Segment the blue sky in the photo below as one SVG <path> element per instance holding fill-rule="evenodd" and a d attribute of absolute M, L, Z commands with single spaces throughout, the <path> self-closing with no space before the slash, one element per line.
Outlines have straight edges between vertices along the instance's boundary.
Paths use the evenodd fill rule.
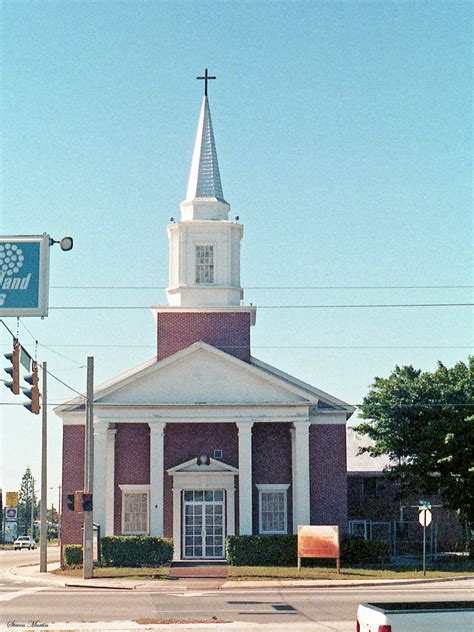
<path fill-rule="evenodd" d="M 263 306 L 342 305 L 401 303 L 473 303 L 472 287 L 394 289 L 386 286 L 473 286 L 471 39 L 471 2 L 258 2 L 11 2 L 3 4 L 2 61 L 2 234 L 72 234 L 76 244 L 70 254 L 52 249 L 50 306 L 148 306 L 165 303 L 163 290 L 81 289 L 77 286 L 167 286 L 168 248 L 165 226 L 184 198 L 203 86 L 194 78 L 207 67 L 218 79 L 210 84 L 209 94 L 224 194 L 245 227 L 242 249 L 242 281 L 244 288 L 283 286 L 336 286 L 340 289 L 246 289 L 245 300 L 260 307 L 252 337 L 254 355 L 353 404 L 360 403 L 375 375 L 387 375 L 397 363 L 433 370 L 438 359 L 449 365 L 466 358 L 474 344 L 471 307 L 270 309 Z M 57 377 L 79 390 L 84 390 L 86 356 L 95 355 L 97 384 L 152 356 L 156 336 L 150 310 L 51 310 L 47 319 L 29 318 L 19 325 L 21 342 L 32 351 L 39 340 L 38 356 Z M 2 388 L 0 487 L 15 490 L 27 465 L 40 477 L 40 422 Z M 49 415 L 49 474 L 51 488 L 60 482 L 61 426 L 54 414 Z M 50 379 L 50 402 L 59 403 L 75 393 Z M 11 338 L 2 330 L 2 350 L 7 353 Z M 8 327 L 16 331 L 16 321 L 7 318 Z M 353 289 L 362 286 L 385 286 L 378 289 Z"/>

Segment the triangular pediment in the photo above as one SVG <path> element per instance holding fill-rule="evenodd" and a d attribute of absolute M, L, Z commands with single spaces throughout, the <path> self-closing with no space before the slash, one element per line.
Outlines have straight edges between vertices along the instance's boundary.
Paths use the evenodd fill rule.
<path fill-rule="evenodd" d="M 339 400 L 254 358 L 247 363 L 206 343 L 200 341 L 160 361 L 154 358 L 94 389 L 94 401 L 99 406 L 155 406 L 204 404 L 213 405 L 308 405 L 313 410 L 324 408 L 338 410 L 351 414 L 354 408 Z M 81 396 L 54 409 L 58 415 L 83 409 L 85 399 Z"/>
<path fill-rule="evenodd" d="M 209 463 L 207 464 L 199 463 L 199 458 L 194 458 L 192 459 L 168 469 L 167 473 L 171 475 L 177 474 L 194 473 L 225 473 L 238 474 L 238 469 L 230 465 L 215 459 L 209 457 Z"/>
<path fill-rule="evenodd" d="M 95 402 L 99 405 L 124 405 L 211 404 L 305 404 L 316 405 L 318 400 L 314 394 L 258 367 L 243 361 L 203 342 L 199 342 L 160 361 L 151 361 L 95 389 Z M 58 414 L 65 410 L 72 410 L 73 401 L 57 409 Z"/>

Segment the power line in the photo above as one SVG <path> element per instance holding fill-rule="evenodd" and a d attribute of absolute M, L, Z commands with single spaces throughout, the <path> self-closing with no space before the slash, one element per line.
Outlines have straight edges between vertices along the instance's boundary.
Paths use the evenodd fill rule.
<path fill-rule="evenodd" d="M 84 397 L 83 394 L 59 378 L 48 369 L 47 374 L 54 379 L 73 392 L 80 396 Z M 5 321 L 1 320 L 0 321 L 5 327 L 11 335 L 13 339 L 17 339 L 16 338 L 13 333 L 4 322 Z M 25 346 L 21 345 L 23 350 L 31 357 L 34 357 L 27 350 Z M 32 337 L 34 338 L 33 334 L 29 331 L 23 323 L 22 323 L 25 328 Z M 40 368 L 42 367 L 41 363 L 37 363 Z M 35 343 L 38 344 L 38 340 L 35 340 Z M 54 351 L 53 351 L 53 353 L 59 353 Z M 74 362 L 78 361 L 72 360 Z M 23 405 L 22 403 L 18 405 Z"/>
<path fill-rule="evenodd" d="M 258 306 L 258 310 L 267 309 L 338 309 L 342 308 L 346 309 L 369 308 L 418 308 L 461 307 L 473 307 L 474 303 L 401 303 L 381 304 L 377 303 L 369 304 L 355 304 L 301 305 L 262 305 Z M 64 310 L 92 311 L 103 310 L 148 310 L 154 306 L 134 306 L 108 305 L 96 306 L 98 305 L 86 306 L 53 306 L 48 309 L 57 311 Z"/>
<path fill-rule="evenodd" d="M 474 403 L 468 402 L 434 402 L 427 404 L 421 403 L 406 403 L 400 402 L 391 405 L 380 403 L 380 407 L 385 409 L 392 408 L 420 408 L 432 410 L 443 408 L 455 407 L 466 408 L 474 408 Z M 23 406 L 23 403 L 9 402 L 0 402 L 0 406 Z M 56 403 L 48 403 L 47 407 L 53 407 L 61 405 L 64 405 L 64 401 Z M 364 405 L 359 403 L 357 404 L 347 404 L 355 408 L 360 408 Z M 343 410 L 335 409 L 335 412 L 344 412 Z M 85 399 L 87 399 L 85 395 L 78 393 L 80 395 Z M 325 409 L 321 409 L 322 413 Z M 375 404 L 371 404 L 372 407 Z"/>
<path fill-rule="evenodd" d="M 50 347 L 44 344 L 40 343 L 36 337 L 29 329 L 26 325 L 22 319 L 20 322 L 22 326 L 32 338 L 35 342 L 35 344 L 46 349 L 59 356 L 65 359 L 78 365 L 78 368 L 85 368 L 84 364 L 61 353 L 56 351 Z"/>
<path fill-rule="evenodd" d="M 247 286 L 243 289 L 250 290 L 367 290 L 390 289 L 473 289 L 474 285 L 378 285 L 356 286 L 329 286 L 323 285 L 307 286 L 303 285 L 301 286 Z M 130 290 L 166 290 L 167 286 L 141 285 L 127 285 L 121 286 L 101 285 L 97 286 L 89 285 L 59 285 L 57 286 L 51 286 L 51 289 L 71 289 Z"/>
<path fill-rule="evenodd" d="M 312 349 L 331 350 L 336 349 L 347 350 L 360 349 L 375 350 L 379 349 L 384 350 L 414 350 L 418 349 L 422 350 L 459 349 L 474 349 L 474 344 L 470 345 L 251 345 L 251 349 Z M 143 349 L 153 349 L 157 346 L 153 344 L 132 345 L 134 344 L 116 344 L 91 343 L 87 344 L 64 344 L 42 345 L 41 346 L 52 351 L 55 348 L 88 348 Z M 230 348 L 235 349 L 248 348 L 244 345 L 219 345 L 219 348 Z"/>

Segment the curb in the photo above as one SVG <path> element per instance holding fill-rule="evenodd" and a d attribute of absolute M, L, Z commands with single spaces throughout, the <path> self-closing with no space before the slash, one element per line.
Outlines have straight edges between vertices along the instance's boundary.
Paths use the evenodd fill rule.
<path fill-rule="evenodd" d="M 254 582 L 244 581 L 240 582 L 236 581 L 226 582 L 232 586 L 221 585 L 220 589 L 250 589 L 259 588 L 263 589 L 276 588 L 329 588 L 333 589 L 342 588 L 353 588 L 366 587 L 389 586 L 413 585 L 446 582 L 450 582 L 464 580 L 474 580 L 474 575 L 422 579 L 405 579 L 365 580 L 335 580 L 329 583 L 314 583 L 322 580 L 305 580 L 277 581 L 270 581 Z"/>
<path fill-rule="evenodd" d="M 210 590 L 244 590 L 295 589 L 304 588 L 323 589 L 362 588 L 382 586 L 393 586 L 426 584 L 467 580 L 474 580 L 474 575 L 421 579 L 398 579 L 372 580 L 336 580 L 329 582 L 321 580 L 287 580 L 247 581 L 227 580 L 217 587 L 213 586 Z M 153 590 L 178 589 L 176 583 L 146 580 L 127 586 L 122 583 L 107 582 L 102 583 L 94 582 L 94 578 L 90 580 L 69 580 L 47 572 L 39 576 L 39 565 L 26 565 L 8 569 L 8 573 L 18 578 L 53 585 L 80 588 L 87 588 L 113 590 L 136 590 L 152 592 Z M 35 568 L 34 572 L 26 574 L 14 572 L 22 568 Z M 183 578 L 183 585 L 178 588 L 186 590 L 190 587 L 185 584 L 187 578 Z M 199 582 L 205 585 L 207 578 L 198 578 Z M 208 578 L 210 582 L 216 583 L 216 578 Z M 201 586 L 199 590 L 207 590 Z"/>

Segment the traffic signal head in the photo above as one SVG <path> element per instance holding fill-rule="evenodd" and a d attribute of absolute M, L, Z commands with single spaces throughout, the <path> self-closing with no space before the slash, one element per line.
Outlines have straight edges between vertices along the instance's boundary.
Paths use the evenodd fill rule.
<path fill-rule="evenodd" d="M 79 512 L 83 511 L 83 490 L 76 490 L 74 494 L 67 494 L 67 505 L 68 509 L 75 512 Z"/>
<path fill-rule="evenodd" d="M 30 399 L 30 403 L 23 405 L 34 414 L 39 414 L 41 408 L 40 405 L 39 380 L 38 371 L 38 366 L 36 362 L 33 362 L 32 369 L 32 373 L 25 376 L 24 379 L 27 383 L 31 385 L 31 388 L 22 388 L 23 393 Z"/>
<path fill-rule="evenodd" d="M 11 353 L 4 354 L 5 358 L 11 362 L 11 366 L 4 369 L 6 373 L 11 376 L 12 380 L 10 381 L 6 381 L 5 384 L 14 394 L 19 394 L 20 390 L 20 355 L 21 347 L 19 341 L 15 339 L 14 341 L 13 350 Z"/>
<path fill-rule="evenodd" d="M 69 510 L 74 511 L 75 511 L 75 494 L 68 494 L 67 497 L 67 506 Z"/>
<path fill-rule="evenodd" d="M 82 497 L 82 507 L 83 511 L 92 511 L 93 507 L 92 493 L 84 493 Z"/>

